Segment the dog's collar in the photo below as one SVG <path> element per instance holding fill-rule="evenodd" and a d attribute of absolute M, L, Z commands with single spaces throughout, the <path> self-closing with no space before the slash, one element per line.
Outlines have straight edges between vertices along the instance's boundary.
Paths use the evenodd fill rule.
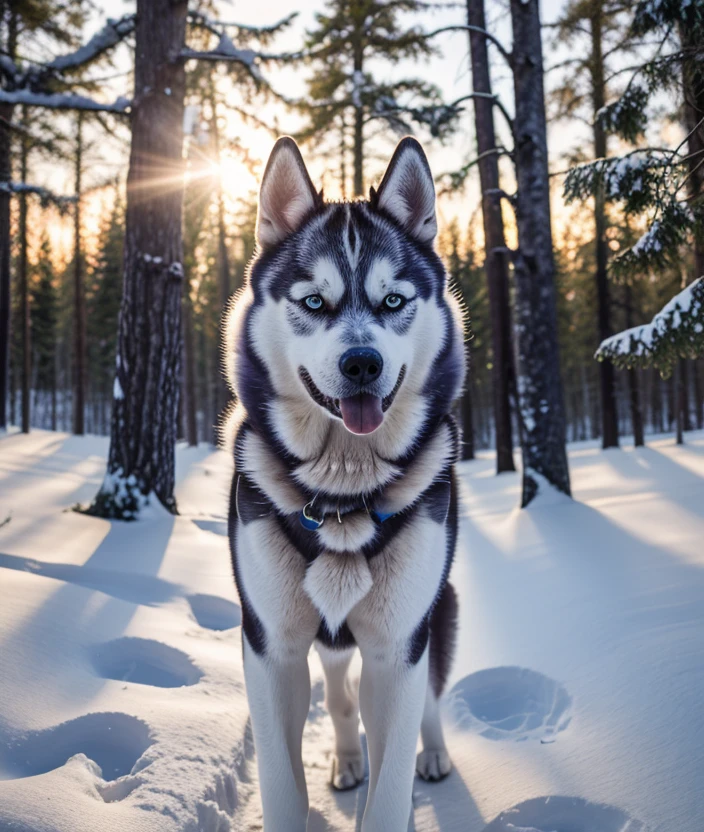
<path fill-rule="evenodd" d="M 315 531 L 321 528 L 325 521 L 327 515 L 323 513 L 316 514 L 314 504 L 315 498 L 307 503 L 299 513 L 299 521 L 302 527 L 310 531 Z M 363 507 L 372 518 L 379 524 L 383 523 L 387 520 L 394 516 L 394 513 L 386 513 L 368 508 L 363 498 Z M 335 514 L 338 523 L 342 524 L 344 515 L 340 514 L 339 506 Z"/>

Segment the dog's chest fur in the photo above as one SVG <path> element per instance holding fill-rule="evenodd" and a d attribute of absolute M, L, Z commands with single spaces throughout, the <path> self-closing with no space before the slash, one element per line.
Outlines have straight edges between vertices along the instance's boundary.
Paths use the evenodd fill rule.
<path fill-rule="evenodd" d="M 445 549 L 445 522 L 450 500 L 450 471 L 457 455 L 457 433 L 453 420 L 446 416 L 413 454 L 395 462 L 384 458 L 373 443 L 346 440 L 345 434 L 331 429 L 311 460 L 284 459 L 245 423 L 240 430 L 236 446 L 235 510 L 240 524 L 266 523 L 269 529 L 267 536 L 271 550 L 293 546 L 306 566 L 302 576 L 302 589 L 334 636 L 352 612 L 363 600 L 380 594 L 386 560 L 397 571 L 402 563 L 401 545 L 407 550 L 406 566 L 414 559 L 408 540 L 424 540 L 432 549 Z M 311 502 L 326 519 L 318 530 L 304 529 L 299 521 L 302 508 Z M 263 552 L 240 552 L 239 557 L 263 558 Z M 442 565 L 444 556 L 432 558 Z"/>

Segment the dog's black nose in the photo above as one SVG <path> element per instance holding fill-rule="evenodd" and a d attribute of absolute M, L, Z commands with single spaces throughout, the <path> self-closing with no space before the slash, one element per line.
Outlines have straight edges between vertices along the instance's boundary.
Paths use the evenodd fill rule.
<path fill-rule="evenodd" d="M 348 379 L 361 385 L 370 384 L 380 376 L 383 368 L 383 361 L 380 353 L 376 350 L 368 348 L 352 348 L 345 352 L 341 358 L 339 364 L 342 374 Z"/>

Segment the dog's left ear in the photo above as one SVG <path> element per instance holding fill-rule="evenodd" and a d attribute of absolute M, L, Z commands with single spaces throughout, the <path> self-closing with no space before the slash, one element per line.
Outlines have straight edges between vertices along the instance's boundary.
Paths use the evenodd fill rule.
<path fill-rule="evenodd" d="M 264 173 L 260 190 L 256 230 L 257 240 L 262 249 L 274 245 L 299 228 L 303 221 L 318 205 L 321 200 L 312 183 L 297 145 L 291 137 L 281 137 L 277 141 L 271 153 Z"/>
<path fill-rule="evenodd" d="M 431 243 L 437 233 L 437 222 L 435 208 L 435 192 L 433 179 L 427 159 L 420 143 L 412 137 L 406 137 L 400 141 L 388 166 L 377 192 L 372 196 L 376 207 L 387 212 L 412 236 L 424 243 Z"/>

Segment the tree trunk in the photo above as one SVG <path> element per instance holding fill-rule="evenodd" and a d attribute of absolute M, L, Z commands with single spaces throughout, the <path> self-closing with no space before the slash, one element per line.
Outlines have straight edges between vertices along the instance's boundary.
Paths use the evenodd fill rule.
<path fill-rule="evenodd" d="M 593 110 L 593 131 L 594 153 L 596 159 L 606 158 L 607 153 L 607 135 L 595 116 L 605 105 L 605 84 L 602 45 L 603 7 L 600 0 L 593 5 L 593 13 L 590 20 L 592 48 L 590 67 Z M 595 198 L 595 226 L 596 270 L 595 274 L 597 293 L 599 342 L 613 334 L 610 319 L 609 283 L 607 275 L 608 245 L 606 234 L 607 222 L 603 187 L 600 187 Z M 612 361 L 599 362 L 602 427 L 602 448 L 618 447 L 619 443 L 616 399 L 615 390 L 615 371 Z"/>
<path fill-rule="evenodd" d="M 691 202 L 704 195 L 704 130 L 704 68 L 700 59 L 696 57 L 700 54 L 701 44 L 697 42 L 702 26 L 692 21 L 692 25 L 681 25 L 680 34 L 684 54 L 692 57 L 684 59 L 682 63 L 684 98 L 684 124 L 688 137 L 688 162 L 689 168 L 688 195 Z M 704 232 L 699 228 L 695 236 L 694 254 L 695 262 L 695 270 L 694 279 L 704 275 Z M 696 4 L 692 8 L 692 14 L 696 14 Z"/>
<path fill-rule="evenodd" d="M 222 177 L 218 177 L 217 188 L 218 244 L 218 285 L 220 312 L 220 343 L 224 344 L 225 335 L 226 315 L 229 304 L 231 292 L 229 256 L 227 246 L 225 218 L 224 196 L 222 184 Z M 216 376 L 217 414 L 221 421 L 230 400 L 230 393 L 221 360 Z M 220 136 L 217 115 L 217 105 L 214 87 L 211 82 L 210 93 L 210 100 L 212 115 L 211 123 L 216 161 L 219 167 L 221 160 Z"/>
<path fill-rule="evenodd" d="M 683 431 L 692 431 L 691 417 L 689 400 L 689 360 L 685 358 L 680 359 L 681 376 L 680 409 L 682 417 Z"/>
<path fill-rule="evenodd" d="M 57 431 L 57 359 L 58 351 L 55 351 L 54 355 L 51 388 L 51 431 Z"/>
<path fill-rule="evenodd" d="M 634 369 L 627 370 L 628 379 L 631 420 L 634 438 L 634 444 L 636 447 L 644 445 L 644 432 L 638 380 L 638 371 Z M 629 329 L 633 326 L 633 316 L 632 293 L 630 285 L 626 283 L 625 293 L 626 328 Z"/>
<path fill-rule="evenodd" d="M 79 111 L 76 116 L 75 181 L 75 189 L 76 201 L 74 213 L 74 375 L 73 432 L 77 435 L 83 435 L 85 431 L 86 377 L 86 317 L 81 238 L 81 210 L 83 139 L 82 132 L 83 114 Z"/>
<path fill-rule="evenodd" d="M 541 476 L 561 492 L 570 495 L 570 480 L 565 444 L 565 418 L 557 336 L 555 285 L 555 269 L 552 243 L 541 34 L 538 0 L 510 0 L 514 47 L 513 57 L 517 191 L 517 223 L 519 248 L 515 263 L 516 316 L 518 388 L 522 425 L 523 483 L 521 506 L 527 506 L 539 492 Z"/>
<path fill-rule="evenodd" d="M 363 134 L 364 122 L 364 111 L 359 87 L 363 78 L 363 48 L 362 41 L 363 33 L 359 30 L 354 33 L 355 41 L 353 65 L 354 73 L 354 85 L 355 93 L 353 97 L 354 113 L 354 134 L 353 138 L 354 170 L 354 180 L 353 185 L 355 198 L 363 196 L 364 190 L 363 168 L 364 158 L 364 138 Z"/>
<path fill-rule="evenodd" d="M 667 427 L 667 431 L 671 431 L 673 424 L 677 423 L 679 409 L 677 404 L 676 381 L 678 371 L 666 381 L 666 397 L 667 411 L 666 415 Z M 676 368 L 680 365 L 677 361 Z"/>
<path fill-rule="evenodd" d="M 695 360 L 692 365 L 693 375 L 693 380 L 695 403 L 695 414 L 697 429 L 704 429 L 704 398 L 702 389 L 701 370 L 701 361 Z"/>
<path fill-rule="evenodd" d="M 663 409 L 662 386 L 661 380 L 658 371 L 650 368 L 649 373 L 651 380 L 651 399 L 652 423 L 654 432 L 659 433 L 664 432 L 663 419 Z"/>
<path fill-rule="evenodd" d="M 341 198 L 344 202 L 346 198 L 347 164 L 347 126 L 344 108 L 341 112 L 340 139 L 340 182 Z"/>
<path fill-rule="evenodd" d="M 11 194 L 7 191 L 0 190 L 0 430 L 7 427 L 7 408 L 9 389 L 11 328 Z M 15 105 L 3 103 L 0 107 L 0 182 L 10 182 L 12 178 L 12 134 L 10 126 L 14 118 Z M 7 41 L 4 45 L 8 57 L 14 61 L 16 57 L 17 39 L 17 12 L 10 7 L 9 16 Z"/>
<path fill-rule="evenodd" d="M 684 443 L 684 388 L 683 367 L 684 359 L 679 359 L 675 366 L 674 384 L 676 405 L 676 442 L 679 446 Z"/>
<path fill-rule="evenodd" d="M 187 280 L 184 285 L 183 301 L 185 360 L 184 389 L 184 399 L 186 438 L 189 446 L 197 446 L 198 442 L 195 385 L 195 364 L 192 302 Z"/>
<path fill-rule="evenodd" d="M 30 433 L 30 425 L 31 397 L 30 390 L 32 357 L 31 352 L 31 323 L 27 260 L 27 196 L 24 192 L 19 197 L 19 221 L 18 225 L 19 247 L 19 260 L 18 264 L 21 305 L 22 335 L 22 367 L 21 424 L 22 432 Z M 28 166 L 29 145 L 27 134 L 23 132 L 21 142 L 20 179 L 22 183 L 26 183 Z M 22 125 L 27 126 L 26 108 L 22 107 Z"/>
<path fill-rule="evenodd" d="M 92 510 L 104 516 L 128 519 L 137 515 L 151 493 L 170 511 L 175 512 L 175 446 L 181 373 L 182 343 L 180 314 L 183 275 L 182 256 L 182 207 L 184 164 L 182 159 L 185 68 L 179 56 L 184 44 L 187 10 L 186 0 L 137 0 L 134 97 L 131 119 L 132 135 L 127 191 L 123 297 L 120 310 L 108 472 Z"/>
<path fill-rule="evenodd" d="M 511 382 L 513 374 L 507 252 L 501 208 L 501 198 L 498 194 L 499 174 L 493 114 L 493 101 L 488 98 L 474 99 L 475 125 L 479 163 L 485 245 L 485 264 L 490 310 L 493 357 L 492 382 L 497 458 L 497 473 L 514 470 L 510 396 Z M 472 66 L 473 91 L 491 95 L 491 85 L 486 38 L 480 32 L 470 31 L 469 36 Z M 484 0 L 467 0 L 467 25 L 486 29 Z"/>
<path fill-rule="evenodd" d="M 9 389 L 10 355 L 11 291 L 11 194 L 6 191 L 0 191 L 0 429 L 7 427 L 7 404 Z M 14 105 L 0 104 L 0 182 L 8 182 L 12 180 L 11 159 L 11 130 L 8 125 L 13 121 Z"/>

